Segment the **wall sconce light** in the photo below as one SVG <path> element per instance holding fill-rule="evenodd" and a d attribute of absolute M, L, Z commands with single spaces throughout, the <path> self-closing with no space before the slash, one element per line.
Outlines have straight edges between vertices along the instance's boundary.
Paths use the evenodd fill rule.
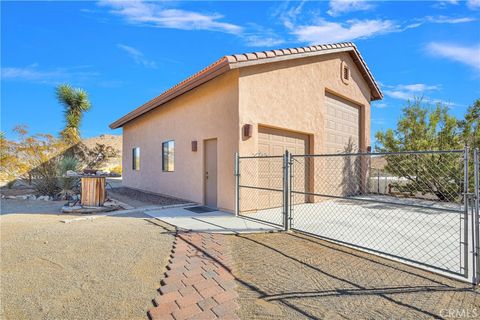
<path fill-rule="evenodd" d="M 197 141 L 192 141 L 191 144 L 191 150 L 194 152 L 198 151 L 197 150 Z"/>
<path fill-rule="evenodd" d="M 245 124 L 243 127 L 243 136 L 246 138 L 250 138 L 252 135 L 253 126 L 250 124 Z"/>

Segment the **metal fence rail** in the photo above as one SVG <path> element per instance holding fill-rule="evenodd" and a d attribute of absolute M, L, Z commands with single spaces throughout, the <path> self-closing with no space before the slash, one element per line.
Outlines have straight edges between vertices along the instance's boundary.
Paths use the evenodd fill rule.
<path fill-rule="evenodd" d="M 237 212 L 241 215 L 319 237 L 431 270 L 464 278 L 476 283 L 480 280 L 479 235 L 479 179 L 478 150 L 465 150 L 380 153 L 360 153 L 301 155 L 291 155 L 287 152 L 282 156 L 236 157 L 237 193 Z"/>
<path fill-rule="evenodd" d="M 283 226 L 286 213 L 285 200 L 285 180 L 284 171 L 287 165 L 283 156 L 257 156 L 253 157 L 238 157 L 237 165 L 239 174 L 238 177 L 238 214 L 253 219 L 273 224 L 279 226 Z"/>

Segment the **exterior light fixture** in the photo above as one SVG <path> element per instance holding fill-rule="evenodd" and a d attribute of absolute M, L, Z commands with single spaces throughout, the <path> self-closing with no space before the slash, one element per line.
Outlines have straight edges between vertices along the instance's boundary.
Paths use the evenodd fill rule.
<path fill-rule="evenodd" d="M 246 138 L 250 138 L 252 135 L 253 126 L 250 124 L 245 124 L 243 127 L 243 136 Z"/>

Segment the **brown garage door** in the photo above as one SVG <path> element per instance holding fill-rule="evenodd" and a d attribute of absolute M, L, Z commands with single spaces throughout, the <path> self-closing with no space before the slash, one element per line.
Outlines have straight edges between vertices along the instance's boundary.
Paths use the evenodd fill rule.
<path fill-rule="evenodd" d="M 328 94 L 325 97 L 325 134 L 326 138 L 325 143 L 326 153 L 356 153 L 359 149 L 359 131 L 360 108 L 357 106 L 341 98 Z M 317 183 L 315 190 L 320 193 L 338 196 L 346 196 L 350 195 L 356 191 L 357 180 L 360 167 L 360 157 L 328 157 L 320 159 L 316 162 L 317 168 L 317 174 L 321 174 L 322 178 L 322 182 Z"/>
<path fill-rule="evenodd" d="M 276 129 L 259 126 L 258 145 L 258 149 L 259 153 L 267 155 L 274 155 L 276 156 L 284 154 L 286 150 L 293 154 L 304 154 L 308 153 L 308 135 L 293 132 L 285 130 Z"/>
<path fill-rule="evenodd" d="M 308 135 L 284 130 L 265 127 L 259 127 L 258 142 L 258 151 L 263 155 L 280 156 L 284 154 L 287 149 L 291 154 L 299 155 L 309 154 L 309 139 Z M 260 186 L 273 189 L 282 189 L 283 185 L 283 178 L 282 171 L 283 163 L 281 158 L 277 160 L 273 159 L 259 159 L 258 175 Z M 259 192 L 259 203 L 262 208 L 271 208 L 277 206 L 282 203 L 281 197 L 281 193 Z M 300 165 L 298 170 L 294 173 L 292 183 L 300 189 L 305 191 L 306 183 L 306 166 Z"/>
<path fill-rule="evenodd" d="M 325 147 L 327 153 L 346 153 L 357 152 L 359 148 L 359 131 L 360 109 L 355 105 L 341 98 L 328 94 L 325 97 L 325 106 L 326 110 L 325 115 Z"/>

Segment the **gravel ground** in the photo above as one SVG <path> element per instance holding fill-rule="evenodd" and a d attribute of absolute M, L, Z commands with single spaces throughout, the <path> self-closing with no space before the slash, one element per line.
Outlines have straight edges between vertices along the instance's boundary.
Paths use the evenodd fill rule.
<path fill-rule="evenodd" d="M 0 215 L 13 214 L 30 214 L 34 213 L 47 214 L 61 214 L 61 209 L 66 202 L 67 201 L 55 201 L 33 200 L 9 199 L 0 199 Z"/>
<path fill-rule="evenodd" d="M 107 189 L 108 197 L 118 200 L 129 205 L 137 208 L 139 207 L 152 206 L 173 205 L 177 204 L 190 203 L 190 201 L 149 193 L 125 187 L 119 187 L 117 188 Z"/>
<path fill-rule="evenodd" d="M 447 314 L 462 314 L 480 318 L 480 290 L 473 291 L 470 285 L 452 280 L 421 270 L 324 241 L 294 233 L 271 233 L 231 236 L 232 253 L 235 263 L 235 275 L 239 280 L 240 307 L 239 316 L 243 319 L 295 319 L 299 318 L 328 319 L 404 319 L 453 318 Z"/>
<path fill-rule="evenodd" d="M 172 245 L 174 237 L 172 233 L 158 221 L 142 214 L 99 218 L 91 221 L 81 221 L 65 224 L 59 221 L 73 216 L 52 213 L 48 215 L 36 214 L 8 214 L 0 217 L 1 239 L 1 298 L 0 319 L 145 319 L 147 310 L 152 307 L 151 299 L 156 296 Z"/>

